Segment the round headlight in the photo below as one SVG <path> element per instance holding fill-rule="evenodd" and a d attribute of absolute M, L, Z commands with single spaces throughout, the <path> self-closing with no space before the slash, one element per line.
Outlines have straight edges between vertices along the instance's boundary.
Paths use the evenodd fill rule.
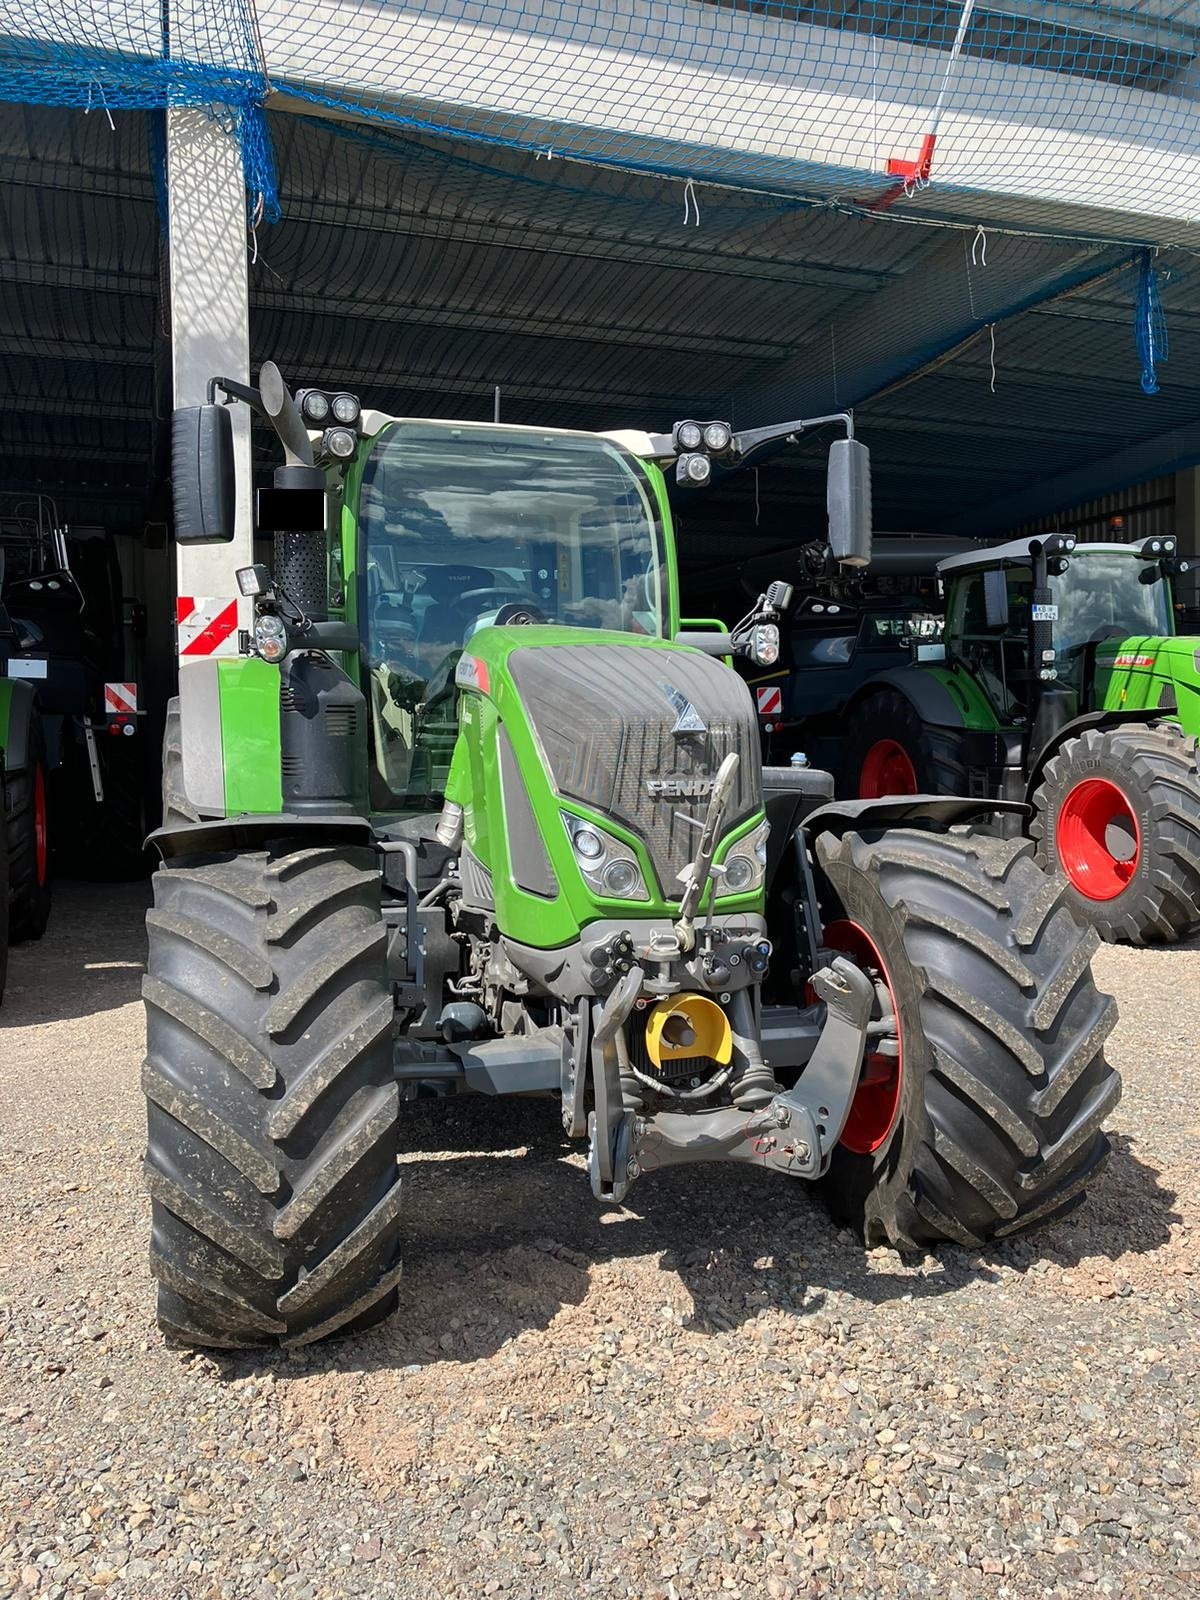
<path fill-rule="evenodd" d="M 700 425 L 693 421 L 686 421 L 679 424 L 676 431 L 676 444 L 685 451 L 699 450 L 703 441 L 703 431 Z"/>
<path fill-rule="evenodd" d="M 605 869 L 602 876 L 602 882 L 606 892 L 616 897 L 627 897 L 639 887 L 639 877 L 636 867 L 630 862 L 623 860 L 613 860 Z"/>
<path fill-rule="evenodd" d="M 347 459 L 354 454 L 356 446 L 356 435 L 346 427 L 335 427 L 326 430 L 322 440 L 325 452 L 339 459 Z"/>
<path fill-rule="evenodd" d="M 302 414 L 305 420 L 317 424 L 323 423 L 330 413 L 330 403 L 326 395 L 318 391 L 310 391 L 304 395 L 301 405 Z"/>
<path fill-rule="evenodd" d="M 573 842 L 576 853 L 584 861 L 593 862 L 599 859 L 604 853 L 604 844 L 598 833 L 591 829 L 584 827 L 575 831 L 573 838 Z"/>
<path fill-rule="evenodd" d="M 688 481 L 699 484 L 708 481 L 711 474 L 711 466 L 708 458 L 702 455 L 695 454 L 684 457 L 685 474 Z"/>
<path fill-rule="evenodd" d="M 773 623 L 762 623 L 754 626 L 751 644 L 751 656 L 755 664 L 762 666 L 772 666 L 778 661 L 780 652 L 780 635 L 778 625 Z"/>
<path fill-rule="evenodd" d="M 756 863 L 748 856 L 738 854 L 730 857 L 725 864 L 723 887 L 727 893 L 737 893 L 747 891 L 756 879 Z"/>
<path fill-rule="evenodd" d="M 730 427 L 722 422 L 711 422 L 703 429 L 703 440 L 705 447 L 711 451 L 719 453 L 728 449 L 731 443 L 732 436 Z"/>
<path fill-rule="evenodd" d="M 339 394 L 332 400 L 332 409 L 334 418 L 340 423 L 348 425 L 357 422 L 360 414 L 360 405 L 358 399 L 350 394 Z"/>
<path fill-rule="evenodd" d="M 261 658 L 271 663 L 281 660 L 287 652 L 287 635 L 286 628 L 281 618 L 273 614 L 267 614 L 257 618 L 254 625 L 254 635 L 255 649 Z"/>

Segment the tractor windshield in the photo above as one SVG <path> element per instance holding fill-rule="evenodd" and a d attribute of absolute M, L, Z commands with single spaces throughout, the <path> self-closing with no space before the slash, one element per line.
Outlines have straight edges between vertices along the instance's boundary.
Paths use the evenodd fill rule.
<path fill-rule="evenodd" d="M 1081 650 L 1086 644 L 1103 640 L 1143 636 L 1162 637 L 1174 633 L 1169 586 L 1157 562 L 1145 562 L 1132 553 L 1084 551 L 1072 557 L 1066 573 L 1051 577 L 1050 584 L 1059 613 L 1054 632 L 1060 663 Z"/>
<path fill-rule="evenodd" d="M 360 624 L 369 664 L 377 806 L 381 809 L 414 809 L 439 804 L 456 733 L 455 665 L 469 638 L 480 627 L 512 620 L 665 635 L 667 598 L 662 534 L 652 488 L 635 461 L 601 439 L 466 425 L 399 423 L 381 433 L 365 463 L 359 508 L 360 542 L 366 581 L 360 599 Z"/>

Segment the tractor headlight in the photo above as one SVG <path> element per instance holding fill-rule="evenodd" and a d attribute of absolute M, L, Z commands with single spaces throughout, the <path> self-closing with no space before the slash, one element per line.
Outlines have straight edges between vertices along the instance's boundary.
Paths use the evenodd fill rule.
<path fill-rule="evenodd" d="M 253 634 L 256 653 L 267 662 L 274 663 L 283 659 L 288 649 L 287 630 L 281 618 L 273 613 L 268 613 L 255 618 Z"/>
<path fill-rule="evenodd" d="M 735 843 L 723 862 L 723 870 L 718 880 L 717 897 L 748 893 L 760 888 L 764 882 L 767 857 L 767 845 L 770 829 L 769 823 L 765 820 Z"/>
<path fill-rule="evenodd" d="M 583 861 L 592 862 L 599 860 L 604 855 L 604 845 L 599 835 L 593 830 L 586 827 L 580 827 L 575 832 L 573 842 L 577 856 Z"/>
<path fill-rule="evenodd" d="M 729 857 L 725 864 L 725 871 L 722 885 L 726 893 L 733 894 L 745 893 L 753 886 L 758 870 L 758 865 L 753 858 L 739 853 Z"/>
<path fill-rule="evenodd" d="M 323 448 L 324 452 L 338 459 L 347 459 L 353 456 L 356 448 L 356 434 L 347 427 L 331 427 L 323 434 Z"/>
<path fill-rule="evenodd" d="M 778 625 L 774 623 L 759 623 L 752 630 L 750 654 L 752 661 L 758 666 L 772 666 L 778 661 L 780 652 L 780 633 Z"/>
<path fill-rule="evenodd" d="M 705 448 L 714 453 L 720 454 L 729 449 L 732 439 L 732 431 L 727 423 L 716 421 L 706 425 L 703 431 L 703 440 Z"/>
<path fill-rule="evenodd" d="M 323 425 L 330 413 L 330 402 L 325 394 L 317 390 L 305 391 L 300 400 L 300 408 L 303 419 L 310 424 Z"/>
<path fill-rule="evenodd" d="M 332 410 L 335 420 L 340 423 L 349 426 L 357 423 L 361 413 L 360 403 L 356 396 L 346 393 L 335 395 L 332 401 Z"/>
<path fill-rule="evenodd" d="M 700 424 L 694 421 L 685 421 L 678 424 L 675 431 L 675 443 L 680 450 L 687 452 L 699 450 L 703 442 L 703 431 Z"/>
<path fill-rule="evenodd" d="M 634 850 L 598 827 L 570 813 L 562 812 L 561 816 L 571 842 L 577 864 L 584 880 L 595 893 L 603 897 L 633 901 L 644 901 L 650 898 L 640 864 Z"/>
<path fill-rule="evenodd" d="M 708 482 L 711 476 L 711 463 L 708 457 L 702 454 L 686 454 L 678 458 L 676 470 L 677 481 L 694 485 L 700 485 Z"/>

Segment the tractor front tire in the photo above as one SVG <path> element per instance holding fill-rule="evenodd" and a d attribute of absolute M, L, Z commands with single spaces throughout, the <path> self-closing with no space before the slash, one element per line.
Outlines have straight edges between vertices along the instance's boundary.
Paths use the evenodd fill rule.
<path fill-rule="evenodd" d="M 913 793 L 966 795 L 967 777 L 954 730 L 924 723 L 910 700 L 898 691 L 885 690 L 871 696 L 851 716 L 843 743 L 838 784 L 841 799 L 875 798 Z"/>
<path fill-rule="evenodd" d="M 170 858 L 154 875 L 154 906 L 148 914 L 147 1055 L 143 1076 L 148 1112 L 147 1186 L 152 1199 L 151 1266 L 158 1280 L 159 1325 L 173 1342 L 197 1346 L 302 1345 L 379 1320 L 395 1306 L 399 1275 L 398 1095 L 392 1065 L 393 1000 L 387 972 L 377 859 L 371 850 L 282 841 L 259 851 Z"/>
<path fill-rule="evenodd" d="M 50 846 L 48 827 L 48 775 L 45 739 L 40 717 L 33 713 L 26 763 L 17 771 L 8 771 L 4 812 L 9 862 L 9 937 L 12 943 L 41 938 L 48 924 L 52 901 Z"/>
<path fill-rule="evenodd" d="M 866 1102 L 875 1119 L 859 1117 L 848 1148 L 849 1123 L 822 1186 L 835 1216 L 860 1230 L 868 1244 L 887 1242 L 906 1250 L 951 1240 L 971 1247 L 1041 1222 L 1074 1206 L 1102 1162 L 1109 1147 L 1101 1127 L 1120 1097 L 1120 1080 L 1103 1058 L 1103 1044 L 1116 1019 L 1115 1003 L 1095 989 L 1089 967 L 1098 937 L 1076 923 L 1065 903 L 1063 886 L 1037 868 L 1029 841 L 901 829 L 816 839 L 829 942 L 872 949 L 896 1018 L 895 1078 L 885 1102 Z"/>
<path fill-rule="evenodd" d="M 1042 866 L 1066 880 L 1068 901 L 1078 918 L 1096 929 L 1104 940 L 1139 945 L 1172 944 L 1200 928 L 1200 764 L 1197 741 L 1172 723 L 1095 727 L 1067 741 L 1047 764 L 1036 792 L 1030 829 Z"/>

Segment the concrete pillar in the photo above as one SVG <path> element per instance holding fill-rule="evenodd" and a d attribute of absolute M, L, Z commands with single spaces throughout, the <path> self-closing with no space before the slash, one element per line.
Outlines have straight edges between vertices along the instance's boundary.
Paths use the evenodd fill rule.
<path fill-rule="evenodd" d="M 201 109 L 181 108 L 167 110 L 167 158 L 173 402 L 176 407 L 205 403 L 209 380 L 217 375 L 248 382 L 249 347 L 246 202 L 241 153 L 237 140 Z M 180 547 L 177 552 L 177 593 L 217 598 L 237 596 L 235 569 L 253 563 L 250 467 L 250 413 L 244 403 L 231 407 L 238 481 L 236 539 L 228 545 Z"/>
<path fill-rule="evenodd" d="M 1200 468 L 1191 467 L 1175 473 L 1175 509 L 1174 530 L 1178 543 L 1179 554 L 1197 563 L 1197 568 L 1179 578 L 1176 583 L 1177 596 L 1193 607 L 1200 603 L 1200 562 Z"/>

